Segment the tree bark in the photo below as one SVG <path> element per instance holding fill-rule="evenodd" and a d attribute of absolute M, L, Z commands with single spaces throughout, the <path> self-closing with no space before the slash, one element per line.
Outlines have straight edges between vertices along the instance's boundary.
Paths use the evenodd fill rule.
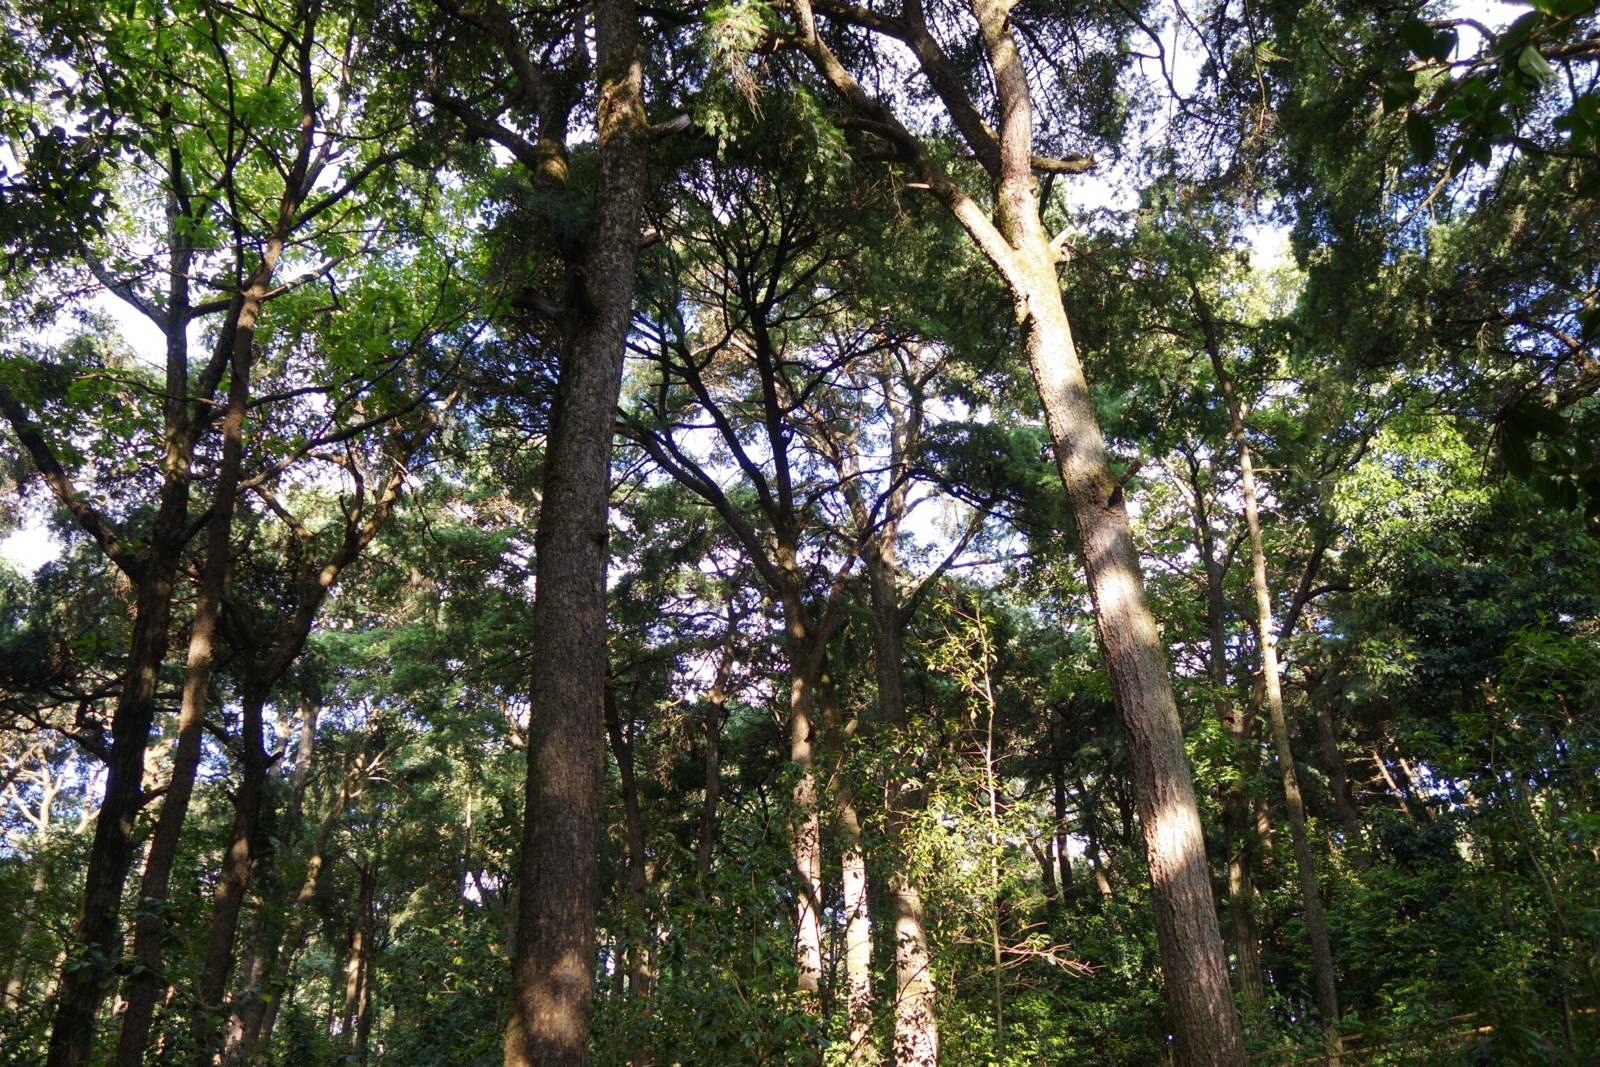
<path fill-rule="evenodd" d="M 1256 607 L 1256 627 L 1270 728 L 1281 775 L 1300 890 L 1310 940 L 1319 1014 L 1323 1025 L 1327 1064 L 1337 1067 L 1342 1049 L 1336 978 L 1328 929 L 1307 832 L 1305 812 L 1287 725 L 1277 648 L 1276 627 L 1267 575 L 1253 463 L 1240 402 L 1222 356 L 1220 342 L 1206 304 L 1196 286 L 1195 301 L 1205 335 L 1206 346 L 1229 412 L 1232 436 L 1239 455 L 1242 495 L 1252 560 L 1252 586 Z"/>
<path fill-rule="evenodd" d="M 370 1002 L 369 992 L 373 927 L 372 921 L 375 880 L 371 862 L 359 867 L 359 886 L 356 912 L 351 918 L 348 952 L 344 967 L 345 981 L 340 1035 L 345 1045 L 360 1057 L 364 1057 L 366 1020 Z"/>
<path fill-rule="evenodd" d="M 234 945 L 246 890 L 260 843 L 260 818 L 269 763 L 263 739 L 263 711 L 268 692 L 257 684 L 247 683 L 241 694 L 241 779 L 234 799 L 235 813 L 213 900 L 213 907 L 191 1019 L 192 1046 L 191 1067 L 208 1067 L 215 1059 L 221 1031 L 219 1014 L 223 1008 L 234 961 Z"/>
<path fill-rule="evenodd" d="M 138 1067 L 143 1063 L 155 1006 L 167 984 L 162 968 L 162 941 L 170 879 L 197 773 L 214 660 L 218 618 L 231 566 L 231 533 L 243 452 L 243 432 L 253 351 L 253 330 L 242 315 L 234 340 L 227 404 L 222 423 L 222 457 L 207 527 L 207 545 L 190 634 L 172 772 L 146 858 L 135 925 L 133 953 L 137 969 L 124 985 L 125 1007 L 116 1055 L 118 1067 Z"/>
<path fill-rule="evenodd" d="M 252 1019 L 259 1019 L 252 1030 L 247 1029 L 238 1047 L 225 1062 L 231 1064 L 247 1064 L 251 1067 L 267 1067 L 270 1061 L 270 1042 L 280 1008 L 286 1002 L 292 999 L 297 986 L 297 967 L 305 946 L 305 933 L 303 929 L 282 960 L 282 977 L 278 982 L 271 998 L 259 1001 L 260 1007 L 246 1018 L 247 1027 Z"/>
<path fill-rule="evenodd" d="M 83 905 L 73 929 L 59 982 L 47 1059 L 48 1067 L 83 1067 L 90 1061 L 96 1033 L 96 1017 L 123 946 L 118 918 L 122 895 L 133 857 L 135 822 L 143 802 L 144 757 L 155 713 L 160 670 L 167 649 L 175 579 L 187 520 L 190 469 L 194 443 L 187 411 L 187 351 L 179 348 L 187 321 L 186 300 L 171 312 L 176 324 L 169 326 L 166 429 L 160 502 L 140 572 L 127 668 L 114 714 L 102 800 L 85 870 Z"/>
<path fill-rule="evenodd" d="M 958 187 L 885 106 L 868 96 L 818 34 L 809 0 L 794 0 L 799 27 L 796 44 L 841 97 L 911 159 L 930 192 L 944 203 L 1009 289 L 1076 526 L 1115 705 L 1124 724 L 1145 840 L 1168 1009 L 1178 1057 L 1187 1064 L 1244 1064 L 1243 1036 L 1231 997 L 1199 819 L 1164 649 L 1148 605 L 1119 481 L 1111 473 L 1094 407 L 1075 348 L 1057 277 L 1057 252 L 1043 228 L 1033 171 L 1031 94 L 1024 62 L 1012 37 L 1005 0 L 972 1 L 993 86 L 998 121 L 991 131 L 948 75 L 935 48 L 913 48 L 926 76 L 994 184 L 993 214 Z M 906 32 L 928 40 L 920 3 L 906 4 Z"/>
<path fill-rule="evenodd" d="M 96 1016 L 122 947 L 118 910 L 133 856 L 133 826 L 143 802 L 144 757 L 155 712 L 157 682 L 167 648 L 177 566 L 188 535 L 188 505 L 192 463 L 197 438 L 210 421 L 201 412 L 210 402 L 231 354 L 250 341 L 260 301 L 251 306 L 250 293 L 264 292 L 306 193 L 314 184 L 327 156 L 315 160 L 316 99 L 308 89 L 317 11 L 314 4 L 283 45 L 295 48 L 300 64 L 303 113 L 293 155 L 283 170 L 283 194 L 259 264 L 249 274 L 223 320 L 216 349 L 191 396 L 187 329 L 194 317 L 190 280 L 195 251 L 186 227 L 188 178 L 175 145 L 167 178 L 170 184 L 167 298 L 159 316 L 166 343 L 161 479 L 156 515 L 146 544 L 136 551 L 123 542 L 110 523 L 79 495 L 54 455 L 10 394 L 0 387 L 0 405 L 58 498 L 136 587 L 133 629 L 124 680 L 113 717 L 104 792 L 86 868 L 83 901 L 61 975 L 47 1058 L 48 1067 L 83 1067 L 93 1052 Z"/>
<path fill-rule="evenodd" d="M 261 1044 L 269 1039 L 285 990 L 277 988 L 279 972 L 287 974 L 303 949 L 309 929 L 310 909 L 319 891 L 328 843 L 339 820 L 368 766 L 360 756 L 342 777 L 338 792 L 319 822 L 306 851 L 306 866 L 299 889 L 287 908 L 288 926 L 274 925 L 258 950 L 262 965 L 253 988 L 235 1004 L 224 1048 L 224 1063 L 229 1067 L 238 1067 L 255 1061 Z M 311 702 L 306 709 L 293 773 L 288 809 L 292 820 L 298 821 L 313 766 L 319 705 Z"/>
<path fill-rule="evenodd" d="M 625 873 L 628 905 L 628 937 L 627 960 L 636 1039 L 630 1067 L 648 1067 L 653 1062 L 648 1043 L 651 992 L 654 984 L 654 947 L 649 905 L 646 841 L 635 770 L 631 740 L 623 729 L 613 690 L 608 684 L 604 696 L 605 721 L 618 771 L 624 814 Z"/>
<path fill-rule="evenodd" d="M 1360 817 L 1352 798 L 1344 758 L 1339 748 L 1336 724 L 1331 706 L 1325 701 L 1316 701 L 1314 707 L 1317 724 L 1319 746 L 1329 778 L 1335 814 L 1339 821 L 1347 841 L 1356 848 L 1357 865 L 1366 866 L 1364 851 L 1360 849 L 1361 834 Z"/>
<path fill-rule="evenodd" d="M 791 851 L 797 877 L 796 906 L 796 946 L 797 988 L 813 1010 L 817 1010 L 822 970 L 821 909 L 823 895 L 821 864 L 821 831 L 814 761 L 813 713 L 823 653 L 811 649 L 804 623 L 795 617 L 790 623 L 791 682 L 789 728 L 789 758 L 795 769 L 791 800 Z"/>
<path fill-rule="evenodd" d="M 876 1050 L 871 1042 L 872 1012 L 872 943 L 867 871 L 862 829 L 855 803 L 855 791 L 845 764 L 845 740 L 856 724 L 843 722 L 833 682 L 825 666 L 819 681 L 818 692 L 824 719 L 838 758 L 832 786 L 835 820 L 839 839 L 841 875 L 841 902 L 845 923 L 846 1008 L 849 1046 L 845 1055 L 849 1064 L 869 1064 L 877 1062 Z"/>
<path fill-rule="evenodd" d="M 609 457 L 634 289 L 648 150 L 636 8 L 632 0 L 598 0 L 593 9 L 598 89 L 598 183 L 593 227 L 578 284 L 584 296 L 563 348 L 558 388 L 543 472 L 543 496 L 536 538 L 536 589 L 533 630 L 538 651 L 531 674 L 528 769 L 511 1016 L 505 1040 L 505 1067 L 586 1065 L 595 952 L 596 866 L 600 829 L 600 778 L 604 746 L 602 698 L 606 672 L 605 591 Z"/>
<path fill-rule="evenodd" d="M 1027 298 L 1030 313 L 1027 340 L 1030 363 L 1044 406 L 1082 548 L 1107 670 L 1127 741 L 1152 884 L 1167 1003 L 1180 1062 L 1196 1064 L 1244 1063 L 1242 1036 L 1234 1010 L 1215 915 L 1201 825 L 1183 745 L 1182 730 L 1159 633 L 1145 598 L 1142 575 L 1119 485 L 1107 465 L 1102 439 L 1051 266 Z"/>
<path fill-rule="evenodd" d="M 339 1016 L 339 1039 L 347 1046 L 353 1042 L 354 1027 L 360 992 L 362 960 L 362 940 L 366 931 L 358 916 L 352 916 L 349 921 L 347 939 L 347 949 L 344 956 L 342 969 L 344 977 L 342 1007 Z"/>
<path fill-rule="evenodd" d="M 358 920 L 362 927 L 359 987 L 352 1044 L 359 1066 L 365 1067 L 369 1059 L 371 1025 L 373 1016 L 372 1005 L 373 975 L 376 947 L 376 858 L 362 869 L 360 912 Z"/>
<path fill-rule="evenodd" d="M 1227 869 L 1229 938 L 1233 950 L 1239 994 L 1247 1018 L 1259 1019 L 1265 1011 L 1265 981 L 1260 959 L 1260 941 L 1255 918 L 1253 872 L 1257 844 L 1245 780 L 1256 768 L 1253 718 L 1229 688 L 1225 626 L 1224 561 L 1217 559 L 1217 547 L 1197 462 L 1191 459 L 1188 495 L 1198 549 L 1205 576 L 1208 670 L 1217 698 L 1217 716 L 1230 738 L 1236 773 L 1223 790 L 1224 845 Z"/>
<path fill-rule="evenodd" d="M 284 941 L 286 921 L 291 921 L 283 899 L 268 899 L 264 892 L 254 917 L 247 948 L 240 969 L 242 976 L 231 999 L 228 1023 L 224 1031 L 222 1061 L 226 1067 L 236 1067 L 244 1062 L 243 1044 L 248 1034 L 253 1039 L 264 1016 L 267 1001 L 266 985 L 276 969 Z M 277 727 L 279 751 L 287 752 L 296 721 L 299 725 L 295 761 L 287 777 L 289 793 L 283 821 L 282 842 L 272 855 L 280 862 L 296 850 L 300 841 L 303 804 L 315 754 L 316 727 L 321 708 L 316 701 L 302 701 L 297 717 L 281 716 Z"/>
<path fill-rule="evenodd" d="M 888 849 L 894 865 L 887 884 L 894 915 L 896 991 L 894 1005 L 893 1060 L 899 1067 L 933 1067 L 938 1063 L 939 1035 L 924 911 L 919 887 L 905 860 L 909 826 L 926 804 L 926 792 L 919 786 L 900 781 L 889 783 L 890 805 L 885 825 Z M 879 719 L 888 728 L 903 731 L 909 726 L 904 679 L 903 622 L 895 550 L 897 523 L 891 521 L 865 558 L 873 618 L 874 663 Z"/>

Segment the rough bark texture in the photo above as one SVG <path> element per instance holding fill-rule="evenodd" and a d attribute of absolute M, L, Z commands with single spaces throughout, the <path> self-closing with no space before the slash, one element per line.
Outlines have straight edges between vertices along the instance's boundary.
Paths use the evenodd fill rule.
<path fill-rule="evenodd" d="M 220 609 L 232 560 L 230 539 L 243 451 L 243 432 L 254 337 L 242 318 L 233 349 L 231 377 L 222 428 L 223 448 L 216 489 L 207 526 L 207 544 L 190 634 L 171 778 L 149 846 L 140 886 L 133 954 L 140 969 L 124 984 L 125 1007 L 116 1055 L 118 1067 L 138 1067 L 143 1063 L 155 1007 L 167 984 L 162 969 L 162 942 L 170 878 L 199 765 L 204 717 L 208 702 Z"/>
<path fill-rule="evenodd" d="M 821 655 L 809 650 L 805 626 L 797 620 L 790 622 L 791 687 L 789 729 L 789 756 L 795 776 L 791 799 L 791 850 L 797 878 L 796 905 L 796 957 L 798 990 L 816 1010 L 822 971 L 821 913 L 823 894 L 821 863 L 821 831 L 814 760 L 813 713 Z"/>
<path fill-rule="evenodd" d="M 204 1067 L 214 1061 L 220 1036 L 220 1017 L 234 961 L 234 944 L 246 890 L 260 843 L 259 829 L 265 782 L 269 764 L 263 741 L 263 711 L 267 691 L 259 688 L 247 688 L 242 695 L 241 758 L 242 774 L 234 800 L 235 814 L 213 899 L 213 907 L 191 1019 L 192 1067 Z"/>
<path fill-rule="evenodd" d="M 613 691 L 608 685 L 604 700 L 605 722 L 618 772 L 624 812 L 624 835 L 628 923 L 627 960 L 630 992 L 637 1038 L 630 1060 L 631 1067 L 649 1067 L 652 1061 L 648 1039 L 651 994 L 655 979 L 654 964 L 655 947 L 649 911 L 649 894 L 645 832 L 635 771 L 631 738 L 624 730 Z"/>
<path fill-rule="evenodd" d="M 186 277 L 188 256 L 176 255 L 169 304 L 163 474 L 158 508 L 147 547 L 139 561 L 135 610 L 127 668 L 113 717 L 103 797 L 85 870 L 83 905 L 69 940 L 69 951 L 60 976 L 47 1059 L 48 1067 L 81 1067 L 89 1061 L 94 1045 L 96 1016 L 122 947 L 119 913 L 122 894 L 132 861 L 134 824 L 143 801 L 144 757 L 155 712 L 160 668 L 166 654 L 177 565 L 183 547 L 189 495 L 189 475 L 194 446 L 193 419 L 189 410 L 186 331 L 189 314 Z M 16 426 L 19 416 L 7 402 L 7 415 Z M 52 485 L 64 500 L 68 494 Z"/>
<path fill-rule="evenodd" d="M 536 540 L 535 656 L 530 685 L 529 764 L 513 977 L 513 1001 L 503 1057 L 507 1067 L 557 1067 L 588 1062 L 588 1022 L 592 995 L 601 771 L 604 748 L 602 697 L 606 673 L 605 592 L 609 458 L 636 272 L 647 150 L 637 16 L 632 0 L 599 0 L 594 7 L 598 92 L 598 185 L 593 228 L 580 281 L 584 298 L 567 333 L 543 474 L 543 494 Z"/>
<path fill-rule="evenodd" d="M 1179 1061 L 1188 1064 L 1244 1064 L 1243 1038 L 1231 996 L 1195 799 L 1162 641 L 1149 610 L 1119 483 L 1109 469 L 1098 423 L 1072 338 L 1057 279 L 1055 250 L 1040 221 L 1032 154 L 1032 104 L 1025 66 L 1011 34 L 1007 5 L 999 0 L 972 0 L 988 70 L 993 80 L 997 123 L 989 132 L 933 48 L 916 52 L 926 77 L 994 184 L 993 215 L 952 181 L 916 138 L 880 103 L 869 96 L 818 34 L 809 0 L 796 0 L 797 45 L 845 103 L 909 159 L 930 192 L 947 207 L 1010 290 L 1077 529 L 1114 700 L 1124 726 L 1149 861 L 1168 1012 Z M 906 4 L 901 39 L 927 34 L 920 3 Z"/>
<path fill-rule="evenodd" d="M 856 808 L 854 786 L 849 777 L 850 769 L 844 765 L 845 739 L 857 726 L 855 722 L 844 723 L 832 680 L 825 669 L 819 681 L 819 701 L 830 739 L 830 745 L 838 754 L 831 785 L 835 827 L 839 841 L 841 884 L 841 903 L 845 924 L 845 995 L 848 1029 L 846 1057 L 849 1064 L 869 1064 L 879 1062 L 870 1038 L 873 1019 L 872 988 L 872 941 L 867 868 L 861 823 Z"/>
<path fill-rule="evenodd" d="M 1118 483 L 1109 470 L 1100 432 L 1051 267 L 1030 296 L 1027 347 L 1034 378 L 1043 402 L 1079 538 L 1113 697 L 1125 730 L 1150 874 L 1169 1020 L 1175 1031 L 1178 1060 L 1186 1064 L 1243 1064 L 1243 1037 L 1234 1010 L 1215 913 L 1200 821 L 1184 749 L 1182 732 L 1161 639 L 1145 598 L 1138 557 Z"/>
<path fill-rule="evenodd" d="M 895 923 L 895 975 L 893 1061 L 902 1067 L 933 1067 L 938 1061 L 939 1037 L 934 989 L 929 973 L 929 954 L 924 911 L 918 883 L 899 857 L 904 857 L 904 840 L 910 822 L 927 804 L 924 790 L 897 781 L 889 785 L 891 804 L 885 824 L 888 851 L 896 860 L 887 882 Z M 878 717 L 886 727 L 903 730 L 908 724 L 904 675 L 903 625 L 894 548 L 896 523 L 888 523 L 878 545 L 867 553 L 866 560 L 873 617 L 874 667 L 878 693 Z"/>

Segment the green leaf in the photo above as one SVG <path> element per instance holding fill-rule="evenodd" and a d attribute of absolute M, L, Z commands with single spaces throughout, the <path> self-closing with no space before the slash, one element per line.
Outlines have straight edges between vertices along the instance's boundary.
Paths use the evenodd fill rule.
<path fill-rule="evenodd" d="M 1415 82 L 1415 75 L 1407 70 L 1396 74 L 1384 88 L 1382 98 L 1385 110 L 1396 111 L 1416 101 L 1420 95 L 1420 91 Z"/>
<path fill-rule="evenodd" d="M 1533 460 L 1528 437 L 1511 426 L 1507 426 L 1503 438 L 1502 452 L 1507 471 L 1515 477 L 1526 478 L 1533 470 Z"/>
<path fill-rule="evenodd" d="M 1595 4 L 1590 0 L 1529 0 L 1532 7 L 1537 11 L 1556 18 L 1585 14 L 1593 10 Z"/>
<path fill-rule="evenodd" d="M 1501 35 L 1500 44 L 1509 54 L 1524 45 L 1533 32 L 1543 24 L 1544 16 L 1536 11 L 1530 11 L 1516 19 Z"/>
<path fill-rule="evenodd" d="M 1535 401 L 1529 400 L 1519 404 L 1509 413 L 1508 425 L 1514 426 L 1519 434 L 1530 437 L 1540 434 L 1553 438 L 1560 438 L 1566 435 L 1568 428 L 1567 420 L 1558 412 L 1547 408 Z"/>
<path fill-rule="evenodd" d="M 1546 83 L 1554 79 L 1554 72 L 1548 63 L 1535 47 L 1530 45 L 1524 47 L 1518 57 L 1518 69 L 1526 76 L 1542 84 Z"/>
<path fill-rule="evenodd" d="M 1600 337 L 1600 304 L 1581 311 L 1578 317 L 1580 322 L 1582 339 L 1587 343 Z"/>
<path fill-rule="evenodd" d="M 1428 163 L 1435 155 L 1437 148 L 1436 134 L 1432 122 L 1423 115 L 1415 111 L 1410 111 L 1405 119 L 1405 132 L 1412 151 L 1418 162 Z"/>
<path fill-rule="evenodd" d="M 1406 20 L 1400 28 L 1401 40 L 1412 53 L 1420 57 L 1429 58 L 1432 52 L 1434 35 L 1432 30 L 1423 20 L 1414 17 Z"/>

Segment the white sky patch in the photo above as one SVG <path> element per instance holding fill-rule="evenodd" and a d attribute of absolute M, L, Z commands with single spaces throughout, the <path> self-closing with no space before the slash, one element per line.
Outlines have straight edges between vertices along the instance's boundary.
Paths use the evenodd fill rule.
<path fill-rule="evenodd" d="M 29 521 L 0 540 L 0 557 L 30 576 L 45 564 L 59 558 L 64 546 L 40 520 L 30 516 Z"/>

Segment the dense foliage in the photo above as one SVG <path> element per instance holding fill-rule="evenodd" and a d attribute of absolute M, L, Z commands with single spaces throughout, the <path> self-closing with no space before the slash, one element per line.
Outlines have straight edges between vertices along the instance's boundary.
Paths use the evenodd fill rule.
<path fill-rule="evenodd" d="M 715 1064 L 1592 1063 L 1600 1053 L 1600 28 L 1593 3 L 1081 2 L 482 0 L 0 0 L 0 908 L 0 1064 Z M 1208 944 L 1220 944 L 1234 1005 L 1197 1021 L 1179 962 L 1206 974 Z M 1115 569 L 1121 528 L 1138 554 L 1131 576 Z"/>

